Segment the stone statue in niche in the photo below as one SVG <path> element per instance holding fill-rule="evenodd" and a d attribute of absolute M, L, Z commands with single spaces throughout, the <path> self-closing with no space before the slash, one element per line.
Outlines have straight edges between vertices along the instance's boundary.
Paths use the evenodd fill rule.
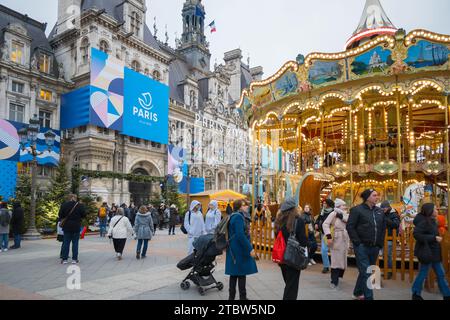
<path fill-rule="evenodd" d="M 10 59 L 9 52 L 9 47 L 6 41 L 5 41 L 2 46 L 1 48 L 0 57 L 4 60 L 8 60 Z"/>
<path fill-rule="evenodd" d="M 64 67 L 63 63 L 61 63 L 58 65 L 59 77 L 59 78 L 65 80 L 65 76 Z"/>
<path fill-rule="evenodd" d="M 36 54 L 34 54 L 31 59 L 31 69 L 34 70 L 38 70 L 38 63 L 37 59 Z"/>

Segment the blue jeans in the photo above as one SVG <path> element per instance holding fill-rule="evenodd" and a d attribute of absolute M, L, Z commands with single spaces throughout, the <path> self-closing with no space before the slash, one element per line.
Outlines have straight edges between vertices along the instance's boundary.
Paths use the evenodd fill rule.
<path fill-rule="evenodd" d="M 388 268 L 392 270 L 393 263 L 392 259 L 393 245 L 393 241 L 388 241 Z"/>
<path fill-rule="evenodd" d="M 373 300 L 373 290 L 368 287 L 367 282 L 369 278 L 368 268 L 375 265 L 381 248 L 375 247 L 368 247 L 361 243 L 358 247 L 354 248 L 355 255 L 356 257 L 356 261 L 359 273 L 353 294 L 356 296 L 364 295 L 365 300 Z"/>
<path fill-rule="evenodd" d="M 19 234 L 14 234 L 14 247 L 16 248 L 20 248 L 21 246 L 21 235 Z"/>
<path fill-rule="evenodd" d="M 449 285 L 445 277 L 445 272 L 442 263 L 438 262 L 439 263 L 420 264 L 419 272 L 413 284 L 412 289 L 412 293 L 420 296 L 422 291 L 424 282 L 429 273 L 431 267 L 433 268 L 436 274 L 439 288 L 441 292 L 444 297 L 450 297 L 450 292 Z"/>
<path fill-rule="evenodd" d="M 78 251 L 80 235 L 80 232 L 64 232 L 64 236 L 62 252 L 62 259 L 64 260 L 68 260 L 69 253 L 70 247 L 70 243 L 72 243 L 72 260 L 78 260 Z"/>
<path fill-rule="evenodd" d="M 145 257 L 146 255 L 147 250 L 148 246 L 148 239 L 139 239 L 137 245 L 137 254 L 141 254 L 141 256 Z M 142 252 L 141 253 L 142 244 L 143 246 Z"/>
<path fill-rule="evenodd" d="M 101 237 L 105 236 L 107 232 L 106 230 L 107 224 L 107 218 L 101 218 L 99 219 L 100 235 Z"/>
<path fill-rule="evenodd" d="M 321 249 L 321 254 L 324 268 L 330 268 L 330 261 L 328 255 L 328 250 L 329 250 L 327 242 L 327 238 L 323 235 L 322 234 Z"/>
<path fill-rule="evenodd" d="M 0 234 L 1 246 L 0 248 L 4 249 L 8 249 L 9 239 L 9 234 L 5 233 L 7 234 Z"/>

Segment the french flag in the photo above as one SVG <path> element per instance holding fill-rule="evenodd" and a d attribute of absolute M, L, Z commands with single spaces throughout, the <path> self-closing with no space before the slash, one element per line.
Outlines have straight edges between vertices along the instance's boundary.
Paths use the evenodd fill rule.
<path fill-rule="evenodd" d="M 211 29 L 211 33 L 217 32 L 216 25 L 215 26 L 215 21 L 213 20 L 209 25 L 209 26 Z"/>

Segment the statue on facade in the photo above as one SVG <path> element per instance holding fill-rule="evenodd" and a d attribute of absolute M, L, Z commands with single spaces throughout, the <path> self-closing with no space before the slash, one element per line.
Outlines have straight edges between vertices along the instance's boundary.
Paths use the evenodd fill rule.
<path fill-rule="evenodd" d="M 1 48 L 0 57 L 0 58 L 4 60 L 8 60 L 10 59 L 9 52 L 9 47 L 6 41 L 5 41 L 2 46 Z"/>
<path fill-rule="evenodd" d="M 64 67 L 63 63 L 59 63 L 58 68 L 59 74 L 59 78 L 65 81 L 65 74 Z"/>
<path fill-rule="evenodd" d="M 36 70 L 35 71 L 39 69 L 38 67 L 38 63 L 37 59 L 36 54 L 34 54 L 31 59 L 31 65 L 30 65 L 32 70 Z"/>

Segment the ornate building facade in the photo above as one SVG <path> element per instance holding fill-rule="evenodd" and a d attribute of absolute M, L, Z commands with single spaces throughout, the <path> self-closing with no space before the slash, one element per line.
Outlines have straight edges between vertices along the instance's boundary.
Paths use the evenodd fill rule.
<path fill-rule="evenodd" d="M 42 114 L 43 121 L 51 121 L 52 127 L 59 129 L 61 94 L 81 88 L 90 83 L 90 72 L 91 48 L 96 48 L 124 62 L 125 66 L 170 86 L 169 125 L 169 143 L 186 149 L 192 177 L 205 177 L 205 190 L 232 189 L 240 191 L 245 183 L 249 183 L 249 147 L 248 128 L 235 107 L 240 97 L 241 90 L 249 85 L 251 81 L 262 77 L 262 68 L 251 68 L 242 62 L 242 52 L 238 49 L 224 54 L 224 64 L 211 66 L 211 55 L 205 33 L 205 10 L 200 0 L 187 0 L 184 4 L 182 15 L 183 33 L 181 39 L 176 39 L 176 48 L 169 47 L 167 34 L 165 42 L 157 40 L 155 25 L 153 35 L 146 22 L 147 5 L 145 0 L 59 0 L 58 5 L 58 19 L 48 38 L 45 37 L 45 25 L 3 7 L 11 16 L 19 16 L 19 23 L 2 26 L 3 43 L 0 88 L 0 100 L 2 106 L 7 105 L 9 109 L 0 108 L 0 117 L 6 119 L 12 115 L 26 119 L 35 113 Z M 63 157 L 69 168 L 78 168 L 96 171 L 110 171 L 163 177 L 167 176 L 167 146 L 156 143 L 122 135 L 115 131 L 89 125 L 63 131 L 64 147 L 62 151 Z M 108 203 L 148 202 L 152 194 L 160 192 L 159 183 L 142 184 L 113 179 L 90 179 L 82 182 L 80 192 L 97 196 Z M 21 39 L 15 42 L 7 37 Z M 199 8 L 203 14 L 198 15 Z"/>

